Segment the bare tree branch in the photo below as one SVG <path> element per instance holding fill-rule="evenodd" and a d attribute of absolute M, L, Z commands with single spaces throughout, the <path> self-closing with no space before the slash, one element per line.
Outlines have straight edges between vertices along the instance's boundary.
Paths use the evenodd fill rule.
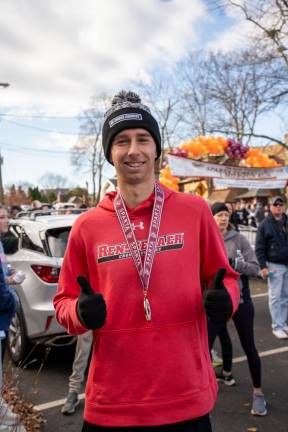
<path fill-rule="evenodd" d="M 267 51 L 267 44 L 269 45 L 268 50 L 272 50 L 274 53 L 274 57 L 281 57 L 287 68 L 288 64 L 288 13 L 287 0 L 256 0 L 252 2 L 244 1 L 227 0 L 229 4 L 241 10 L 246 20 L 252 23 L 260 31 L 260 35 L 255 35 L 254 40 Z"/>
<path fill-rule="evenodd" d="M 249 134 L 243 133 L 244 136 L 252 136 L 250 137 L 265 139 L 274 143 L 276 143 L 280 145 L 286 149 L 288 149 L 288 145 L 285 142 L 278 139 L 274 137 L 269 136 L 264 134 L 259 134 L 252 132 L 254 133 Z M 209 132 L 214 133 L 223 133 L 223 131 L 222 130 L 214 129 Z M 231 130 L 230 131 L 226 131 L 225 134 L 229 135 L 230 134 L 235 134 L 235 131 Z"/>
<path fill-rule="evenodd" d="M 93 204 L 99 203 L 103 171 L 105 159 L 101 142 L 101 134 L 104 117 L 104 112 L 106 111 L 108 103 L 108 97 L 104 95 L 100 95 L 92 100 L 90 108 L 84 111 L 80 118 L 80 132 L 78 140 L 71 150 L 71 161 L 75 168 L 75 170 L 85 170 L 90 173 L 92 181 L 92 198 Z M 96 182 L 98 176 L 98 181 L 97 194 L 96 191 Z"/>
<path fill-rule="evenodd" d="M 194 131 L 198 134 L 206 134 L 216 130 L 224 133 L 228 132 L 233 133 L 233 137 L 242 141 L 245 137 L 245 143 L 249 144 L 255 132 L 257 123 L 265 113 L 273 111 L 278 105 L 284 101 L 284 97 L 287 90 L 283 90 L 283 82 L 275 74 L 270 62 L 258 59 L 256 51 L 244 51 L 240 53 L 231 53 L 223 55 L 195 53 L 187 56 L 186 60 L 179 65 L 178 74 L 181 85 L 183 104 L 183 115 L 186 126 L 190 128 L 190 136 Z"/>

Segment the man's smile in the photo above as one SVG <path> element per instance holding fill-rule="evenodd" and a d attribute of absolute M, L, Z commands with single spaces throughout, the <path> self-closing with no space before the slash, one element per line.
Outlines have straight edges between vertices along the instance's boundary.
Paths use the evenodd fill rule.
<path fill-rule="evenodd" d="M 125 162 L 124 164 L 129 167 L 132 168 L 138 168 L 142 166 L 145 162 Z"/>

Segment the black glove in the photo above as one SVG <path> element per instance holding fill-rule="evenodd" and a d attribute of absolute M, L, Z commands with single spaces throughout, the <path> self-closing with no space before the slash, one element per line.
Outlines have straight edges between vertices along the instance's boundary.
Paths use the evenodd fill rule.
<path fill-rule="evenodd" d="M 236 268 L 236 260 L 232 258 L 229 258 L 229 262 L 230 266 L 234 269 Z"/>
<path fill-rule="evenodd" d="M 90 329 L 98 329 L 102 327 L 105 323 L 106 317 L 107 316 L 106 309 L 106 304 L 102 295 L 103 294 L 96 293 L 91 289 L 89 281 L 83 276 L 78 276 L 77 281 L 80 284 L 81 292 L 78 298 L 77 307 L 77 312 L 79 319 L 85 328 Z"/>
<path fill-rule="evenodd" d="M 213 281 L 212 287 L 204 292 L 203 299 L 203 303 L 205 311 L 207 316 L 211 321 L 213 323 L 217 324 L 217 325 L 226 323 L 232 313 L 232 302 L 230 296 L 227 291 L 223 283 L 224 278 L 226 273 L 226 269 L 221 268 L 217 273 Z"/>

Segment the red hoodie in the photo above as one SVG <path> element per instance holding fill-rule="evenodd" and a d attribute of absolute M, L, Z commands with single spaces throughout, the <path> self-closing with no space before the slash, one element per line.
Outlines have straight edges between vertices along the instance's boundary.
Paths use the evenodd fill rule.
<path fill-rule="evenodd" d="M 152 322 L 146 322 L 143 306 L 143 293 L 142 286 L 112 204 L 116 193 L 111 193 L 102 200 L 98 207 L 80 216 L 72 228 L 60 276 L 58 292 L 54 300 L 57 318 L 70 334 L 80 334 L 86 331 L 79 320 L 76 311 L 76 306 L 79 290 L 76 280 L 78 275 L 86 276 L 94 290 L 102 293 L 107 305 L 107 318 L 105 326 L 94 332 L 93 352 L 86 389 L 86 397 L 84 417 L 87 422 L 103 426 L 153 426 L 175 423 L 205 415 L 212 410 L 216 400 L 217 386 L 208 350 L 206 319 L 202 303 L 202 292 L 204 285 L 208 287 L 219 268 L 226 267 L 227 273 L 224 282 L 232 300 L 234 312 L 239 304 L 238 276 L 228 264 L 224 244 L 209 208 L 203 199 L 191 195 L 173 192 L 162 186 L 165 193 L 165 200 L 158 240 L 150 281 L 148 295 L 152 312 Z M 153 194 L 147 200 L 128 212 L 140 250 L 145 251 L 154 199 Z"/>

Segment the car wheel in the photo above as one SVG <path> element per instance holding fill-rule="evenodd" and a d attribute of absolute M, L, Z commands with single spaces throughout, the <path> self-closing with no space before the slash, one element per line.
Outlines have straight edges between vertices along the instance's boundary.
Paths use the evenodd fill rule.
<path fill-rule="evenodd" d="M 24 361 L 27 355 L 30 344 L 29 340 L 27 337 L 26 327 L 24 318 L 23 313 L 21 307 L 19 307 L 14 316 L 12 320 L 8 331 L 7 340 L 7 347 L 11 358 L 16 365 Z"/>

